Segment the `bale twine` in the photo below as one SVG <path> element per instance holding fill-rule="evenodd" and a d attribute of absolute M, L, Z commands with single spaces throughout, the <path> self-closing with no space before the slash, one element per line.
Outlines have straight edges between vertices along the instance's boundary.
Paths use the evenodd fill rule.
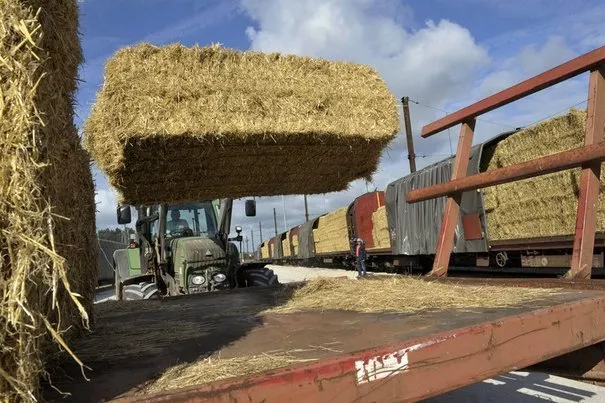
<path fill-rule="evenodd" d="M 0 126 L 0 273 L 0 365 L 0 401 L 34 401 L 39 395 L 40 376 L 45 374 L 44 364 L 59 344 L 64 351 L 70 352 L 65 340 L 70 333 L 87 327 L 97 277 L 97 252 L 95 240 L 95 215 L 94 190 L 87 152 L 82 149 L 77 131 L 73 123 L 73 96 L 76 89 L 77 70 L 82 58 L 77 30 L 78 12 L 76 0 L 5 0 L 0 7 Z"/>
<path fill-rule="evenodd" d="M 387 217 L 386 212 L 386 206 L 382 205 L 384 206 L 379 207 L 376 211 L 372 213 L 372 224 L 373 222 L 372 234 L 374 245 L 373 249 L 383 249 L 391 247 L 389 234 Z"/>
<path fill-rule="evenodd" d="M 372 177 L 381 153 L 399 129 L 399 118 L 394 97 L 378 74 L 368 66 L 286 55 L 235 51 L 217 46 L 188 48 L 178 45 L 160 47 L 142 44 L 120 50 L 106 65 L 104 85 L 85 125 L 86 144 L 98 164 L 118 191 L 123 202 L 135 204 L 211 199 L 226 197 L 263 196 L 294 194 L 314 194 L 345 190 L 353 179 Z"/>
<path fill-rule="evenodd" d="M 320 217 L 317 228 L 313 230 L 313 235 L 315 246 L 315 250 L 318 254 L 323 253 L 344 252 L 350 250 L 348 229 L 346 217 L 348 207 L 344 207 Z"/>
<path fill-rule="evenodd" d="M 580 168 L 496 186 L 484 189 L 484 199 L 490 240 L 502 240 L 557 236 L 568 236 L 574 234 L 579 191 Z M 484 151 L 482 162 L 482 170 L 492 170 L 579 147 L 584 144 L 586 111 L 572 109 L 567 115 L 554 118 L 514 134 Z M 605 231 L 605 194 L 601 185 L 597 223 L 597 231 L 601 232 Z M 605 169 L 601 168 L 601 182 L 605 183 Z"/>

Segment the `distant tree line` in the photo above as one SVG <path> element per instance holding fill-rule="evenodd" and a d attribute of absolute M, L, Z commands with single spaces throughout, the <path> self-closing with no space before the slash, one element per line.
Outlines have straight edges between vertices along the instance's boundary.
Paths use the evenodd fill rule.
<path fill-rule="evenodd" d="M 134 229 L 126 227 L 126 231 L 120 228 L 109 228 L 98 230 L 97 234 L 99 239 L 109 240 L 112 241 L 124 243 L 128 243 L 130 235 L 135 233 Z"/>

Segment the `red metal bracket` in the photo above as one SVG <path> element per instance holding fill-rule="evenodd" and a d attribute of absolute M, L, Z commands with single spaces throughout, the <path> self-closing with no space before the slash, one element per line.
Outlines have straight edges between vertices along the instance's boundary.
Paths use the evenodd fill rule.
<path fill-rule="evenodd" d="M 587 278 L 591 275 L 597 212 L 597 205 L 600 182 L 600 162 L 605 159 L 605 144 L 602 144 L 605 134 L 605 45 L 579 57 L 500 92 L 425 126 L 421 132 L 425 138 L 462 122 L 462 127 L 452 176 L 449 182 L 411 191 L 407 196 L 407 202 L 412 203 L 444 196 L 448 197 L 446 204 L 433 267 L 431 275 L 439 277 L 446 275 L 453 246 L 455 228 L 458 220 L 460 199 L 463 191 L 473 190 L 581 166 L 582 173 L 571 269 L 566 277 L 572 279 Z M 468 122 L 474 122 L 477 116 L 578 75 L 591 70 L 588 103 L 588 114 L 584 147 L 556 154 L 519 164 L 467 177 L 466 173 L 472 139 L 472 128 L 469 135 Z"/>
<path fill-rule="evenodd" d="M 572 260 L 571 267 L 565 277 L 577 279 L 582 278 L 586 279 L 591 277 L 597 215 L 600 184 L 601 160 L 596 160 L 585 163 L 582 167 L 580 186 Z M 605 63 L 601 63 L 600 68 L 591 72 L 589 86 L 589 92 L 585 138 L 585 147 L 596 144 L 603 145 L 605 125 Z"/>

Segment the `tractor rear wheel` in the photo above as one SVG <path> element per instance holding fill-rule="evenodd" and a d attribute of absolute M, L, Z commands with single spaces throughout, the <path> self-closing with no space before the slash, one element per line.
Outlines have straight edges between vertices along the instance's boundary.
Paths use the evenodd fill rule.
<path fill-rule="evenodd" d="M 256 286 L 269 286 L 279 284 L 278 277 L 271 269 L 263 268 L 255 268 L 246 270 L 245 269 L 244 276 L 246 283 L 247 287 Z"/>
<path fill-rule="evenodd" d="M 137 284 L 132 284 L 124 285 L 122 291 L 122 295 L 124 300 L 140 300 L 155 299 L 160 297 L 159 291 L 155 283 L 151 282 L 141 282 Z"/>

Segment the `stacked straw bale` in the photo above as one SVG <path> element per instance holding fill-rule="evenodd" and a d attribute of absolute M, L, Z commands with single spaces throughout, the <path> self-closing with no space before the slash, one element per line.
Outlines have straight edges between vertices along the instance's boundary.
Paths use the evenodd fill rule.
<path fill-rule="evenodd" d="M 285 239 L 281 240 L 282 244 L 282 251 L 283 257 L 288 257 L 292 255 L 291 252 L 291 243 L 289 238 L 290 236 L 290 231 L 287 231 Z"/>
<path fill-rule="evenodd" d="M 45 361 L 56 342 L 69 351 L 65 342 L 68 328 L 77 330 L 86 327 L 96 284 L 97 268 L 94 191 L 88 156 L 81 146 L 78 134 L 73 122 L 73 98 L 76 87 L 77 69 L 82 57 L 77 31 L 78 13 L 76 0 L 3 0 L 0 7 L 0 153 L 0 324 L 0 401 L 33 401 L 38 395 L 40 376 L 44 374 Z"/>
<path fill-rule="evenodd" d="M 372 234 L 374 245 L 373 249 L 385 249 L 391 247 L 390 241 L 388 224 L 386 212 L 386 206 L 380 206 L 372 215 L 372 221 L 373 225 Z"/>
<path fill-rule="evenodd" d="M 579 193 L 580 169 L 575 169 L 496 186 L 484 189 L 484 199 L 490 240 L 501 240 L 570 235 L 574 233 Z M 584 144 L 586 111 L 572 110 L 566 115 L 554 118 L 514 134 L 483 152 L 482 170 L 492 170 L 579 147 Z M 601 232 L 605 231 L 605 195 L 601 186 L 597 223 L 597 230 Z M 603 184 L 605 172 L 604 166 L 601 171 L 601 181 Z"/>
<path fill-rule="evenodd" d="M 266 241 L 261 247 L 261 257 L 265 259 L 272 257 L 269 254 L 269 247 L 268 243 L 270 242 Z"/>
<path fill-rule="evenodd" d="M 298 256 L 299 248 L 299 241 L 298 234 L 292 236 L 292 240 L 291 242 L 294 255 L 294 256 Z"/>
<path fill-rule="evenodd" d="M 313 230 L 313 234 L 315 246 L 315 251 L 319 254 L 323 253 L 344 252 L 350 250 L 349 238 L 346 215 L 348 207 L 344 207 L 320 217 L 317 228 Z"/>
<path fill-rule="evenodd" d="M 399 119 L 395 100 L 384 82 L 374 70 L 366 66 L 286 55 L 240 52 L 215 46 L 186 48 L 179 45 L 156 47 L 146 43 L 120 50 L 106 65 L 105 82 L 85 126 L 87 148 L 119 193 L 123 202 L 131 204 L 196 200 L 255 195 L 312 194 L 344 190 L 352 180 L 372 176 L 381 153 L 399 129 Z"/>

